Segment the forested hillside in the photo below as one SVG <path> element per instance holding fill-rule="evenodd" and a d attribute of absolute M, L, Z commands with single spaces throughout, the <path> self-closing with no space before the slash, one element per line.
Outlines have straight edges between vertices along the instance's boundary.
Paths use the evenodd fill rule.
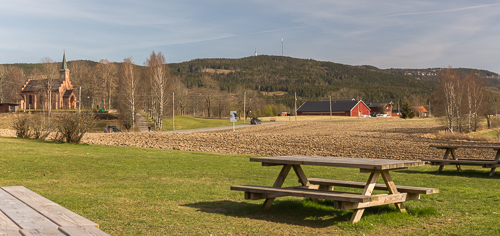
<path fill-rule="evenodd" d="M 433 82 L 426 81 L 420 81 L 409 76 L 394 74 L 385 71 L 369 69 L 335 63 L 278 56 L 268 56 L 264 55 L 237 59 L 198 59 L 187 62 L 170 64 L 172 74 L 181 77 L 188 88 L 203 86 L 203 76 L 209 76 L 217 82 L 222 90 L 232 91 L 240 86 L 263 92 L 273 92 L 282 91 L 291 96 L 296 92 L 298 96 L 306 98 L 325 98 L 331 95 L 334 98 L 343 98 L 356 97 L 368 101 L 374 101 L 389 100 L 417 95 L 423 97 L 429 96 L 434 90 Z"/>

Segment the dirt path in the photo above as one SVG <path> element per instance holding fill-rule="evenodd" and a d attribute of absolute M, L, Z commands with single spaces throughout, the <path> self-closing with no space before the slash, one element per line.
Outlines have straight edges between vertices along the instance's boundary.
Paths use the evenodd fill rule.
<path fill-rule="evenodd" d="M 136 124 L 139 129 L 140 132 L 149 132 L 148 126 L 149 128 L 149 126 L 146 120 L 142 115 L 138 114 L 136 116 Z"/>

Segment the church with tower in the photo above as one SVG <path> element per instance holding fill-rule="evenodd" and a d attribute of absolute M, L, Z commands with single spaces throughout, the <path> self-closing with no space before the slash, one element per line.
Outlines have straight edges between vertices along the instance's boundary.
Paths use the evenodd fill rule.
<path fill-rule="evenodd" d="M 63 61 L 59 72 L 60 76 L 58 80 L 51 83 L 52 99 L 51 109 L 76 109 L 76 98 L 73 87 L 70 81 L 70 72 L 67 66 L 66 58 L 64 52 L 63 57 Z M 20 94 L 22 98 L 21 103 L 21 109 L 48 109 L 47 88 L 49 83 L 48 79 L 36 80 L 29 79 L 23 87 Z"/>

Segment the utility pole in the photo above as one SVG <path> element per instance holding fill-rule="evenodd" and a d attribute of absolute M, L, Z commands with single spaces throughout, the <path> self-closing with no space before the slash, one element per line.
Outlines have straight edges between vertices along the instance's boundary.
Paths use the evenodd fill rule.
<path fill-rule="evenodd" d="M 398 97 L 398 115 L 399 117 L 401 113 L 400 106 L 400 100 Z"/>
<path fill-rule="evenodd" d="M 244 93 L 244 112 L 243 110 L 244 116 L 244 124 L 246 121 L 246 90 Z"/>
<path fill-rule="evenodd" d="M 175 104 L 174 100 L 175 102 L 174 92 L 172 93 L 173 99 L 173 103 L 172 101 L 173 106 L 172 106 L 173 108 L 172 113 L 173 111 L 172 115 L 173 123 L 172 121 L 173 131 L 175 131 L 175 114 L 174 116 L 175 110 Z"/>
<path fill-rule="evenodd" d="M 330 120 L 332 120 L 332 111 L 331 100 L 331 96 L 328 98 L 330 98 L 330 102 L 329 100 L 330 106 Z"/>
<path fill-rule="evenodd" d="M 295 93 L 295 123 L 297 120 L 297 105 L 296 102 L 297 104 L 296 92 Z"/>
<path fill-rule="evenodd" d="M 79 88 L 79 113 L 81 110 L 81 85 Z"/>
<path fill-rule="evenodd" d="M 283 37 L 282 39 L 282 57 L 283 55 Z"/>
<path fill-rule="evenodd" d="M 431 101 L 429 101 L 429 118 L 431 115 Z"/>

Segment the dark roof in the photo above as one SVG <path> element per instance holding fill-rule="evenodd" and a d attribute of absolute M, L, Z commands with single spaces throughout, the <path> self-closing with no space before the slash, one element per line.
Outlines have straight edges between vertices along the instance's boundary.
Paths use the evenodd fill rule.
<path fill-rule="evenodd" d="M 63 96 L 63 97 L 68 98 L 66 97 L 70 97 L 73 92 L 73 90 L 66 90 Z"/>
<path fill-rule="evenodd" d="M 26 85 L 22 91 L 23 92 L 35 92 L 39 91 L 43 89 L 47 86 L 47 83 L 48 79 L 45 79 L 41 80 L 30 80 L 27 85 Z M 62 84 L 63 83 L 59 80 L 54 80 L 54 82 L 52 86 L 52 91 L 57 91 Z"/>
<path fill-rule="evenodd" d="M 67 66 L 65 55 L 65 52 L 63 55 L 63 60 L 62 65 L 60 69 L 60 71 L 69 71 L 68 67 Z"/>
<path fill-rule="evenodd" d="M 297 110 L 299 112 L 329 112 L 330 110 L 329 101 L 325 100 L 326 101 L 310 101 L 306 102 L 300 106 Z M 353 109 L 359 101 L 348 99 L 344 99 L 346 100 L 332 100 L 332 112 L 335 111 L 349 111 Z"/>
<path fill-rule="evenodd" d="M 21 104 L 11 103 L 0 103 L 0 106 L 17 106 Z"/>
<path fill-rule="evenodd" d="M 386 102 L 374 102 L 366 103 L 366 105 L 370 108 L 377 108 L 381 106 L 384 106 L 388 104 L 392 103 L 392 101 L 388 101 Z"/>

